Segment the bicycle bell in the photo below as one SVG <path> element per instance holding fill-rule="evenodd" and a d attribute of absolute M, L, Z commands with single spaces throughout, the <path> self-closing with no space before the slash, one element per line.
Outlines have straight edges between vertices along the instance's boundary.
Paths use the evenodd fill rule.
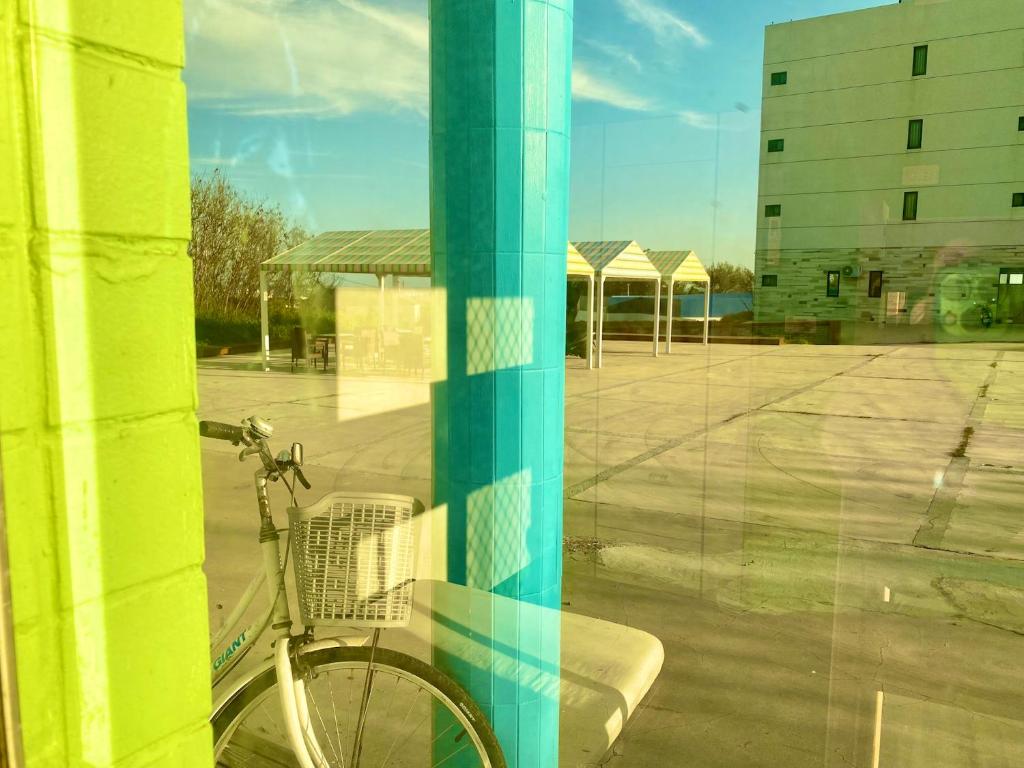
<path fill-rule="evenodd" d="M 249 429 L 256 437 L 262 440 L 267 440 L 273 435 L 274 429 L 272 425 L 267 421 L 258 416 L 254 415 L 243 420 L 243 425 Z"/>

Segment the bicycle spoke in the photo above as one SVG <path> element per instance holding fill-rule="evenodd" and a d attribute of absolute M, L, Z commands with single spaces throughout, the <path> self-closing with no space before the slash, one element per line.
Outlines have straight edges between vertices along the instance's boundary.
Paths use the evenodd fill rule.
<path fill-rule="evenodd" d="M 443 731 L 436 736 L 434 738 L 431 743 L 432 745 L 434 744 L 447 733 L 453 729 L 457 725 L 461 725 L 457 722 L 456 722 L 449 726 Z M 460 740 L 457 736 L 456 741 Z"/>
<path fill-rule="evenodd" d="M 471 756 L 469 764 L 480 768 L 490 764 L 480 733 L 456 699 L 443 689 L 438 689 L 429 677 L 421 677 L 414 671 L 371 660 L 365 655 L 358 661 L 314 666 L 306 680 L 305 701 L 309 713 L 307 717 L 308 739 L 319 741 L 324 768 L 454 768 Z M 231 766 L 274 764 L 293 768 L 294 762 L 282 716 L 279 688 L 274 684 L 242 710 L 227 738 L 218 749 L 218 762 Z M 389 686 L 381 675 L 394 678 Z"/>
<path fill-rule="evenodd" d="M 453 757 L 459 754 L 469 747 L 471 743 L 467 743 L 454 752 L 449 755 L 443 759 L 439 762 L 433 764 L 430 768 L 437 768 L 448 761 Z"/>
<path fill-rule="evenodd" d="M 261 711 L 265 714 L 266 720 L 276 728 L 278 734 L 284 743 L 287 743 L 287 737 L 285 732 L 280 725 L 279 718 L 272 717 L 267 710 L 266 702 L 264 702 L 261 707 Z"/>
<path fill-rule="evenodd" d="M 344 759 L 339 757 L 338 752 L 333 743 L 330 739 L 327 733 L 327 728 L 320 713 L 319 707 L 312 698 L 307 687 L 306 690 L 306 697 L 308 700 L 312 700 L 312 703 L 322 727 L 326 738 L 331 747 L 331 750 L 334 754 L 336 758 L 341 760 L 341 768 L 344 768 Z M 307 702 L 307 711 L 308 709 L 309 702 Z"/>
<path fill-rule="evenodd" d="M 340 725 L 337 714 L 331 674 L 329 671 L 326 675 L 328 683 L 337 739 L 339 748 L 341 751 L 341 768 L 345 768 L 343 741 L 340 732 Z"/>
<path fill-rule="evenodd" d="M 397 744 L 398 738 L 405 729 L 406 731 L 406 725 L 409 721 L 409 716 L 413 714 L 418 697 L 414 695 L 413 701 L 409 707 L 409 711 L 401 720 L 401 726 L 398 730 L 391 744 L 391 748 L 384 757 L 384 761 L 381 765 L 381 768 L 385 768 L 393 753 Z M 410 731 L 401 741 L 401 745 L 404 746 L 414 732 Z M 421 689 L 418 693 L 424 693 Z"/>

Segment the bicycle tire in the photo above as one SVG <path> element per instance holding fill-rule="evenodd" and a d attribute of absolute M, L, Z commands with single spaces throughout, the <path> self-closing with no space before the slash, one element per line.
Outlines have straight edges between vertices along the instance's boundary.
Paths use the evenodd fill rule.
<path fill-rule="evenodd" d="M 508 768 L 502 751 L 488 719 L 479 706 L 461 686 L 438 669 L 414 657 L 389 649 L 360 647 L 332 647 L 301 654 L 302 665 L 316 675 L 337 667 L 366 670 L 373 652 L 374 674 L 395 670 L 403 677 L 421 681 L 433 698 L 448 710 L 467 731 L 472 729 L 481 763 L 486 768 Z M 254 678 L 220 706 L 210 719 L 213 731 L 217 766 L 228 764 L 221 762 L 221 757 L 230 747 L 232 738 L 243 719 L 259 704 L 266 701 L 269 693 L 278 687 L 275 668 L 269 668 Z"/>

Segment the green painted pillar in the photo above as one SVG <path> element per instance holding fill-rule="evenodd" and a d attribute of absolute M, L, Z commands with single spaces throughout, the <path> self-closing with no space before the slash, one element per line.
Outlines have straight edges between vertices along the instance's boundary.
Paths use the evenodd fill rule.
<path fill-rule="evenodd" d="M 564 372 L 572 0 L 431 0 L 431 223 L 434 287 L 443 294 L 447 315 L 447 374 L 434 390 L 434 502 L 447 507 L 449 580 L 512 600 L 475 600 L 469 616 L 447 617 L 489 651 L 480 658 L 454 658 L 435 651 L 436 660 L 464 684 L 489 713 L 510 766 L 537 768 L 557 765 L 560 628 Z"/>
<path fill-rule="evenodd" d="M 0 371 L 0 444 L 22 745 L 26 766 L 211 766 L 211 736 L 206 722 L 210 708 L 201 490 L 197 436 L 191 267 L 186 248 L 190 227 L 185 93 L 179 75 L 184 53 L 181 0 L 121 0 L 0 0 Z"/>

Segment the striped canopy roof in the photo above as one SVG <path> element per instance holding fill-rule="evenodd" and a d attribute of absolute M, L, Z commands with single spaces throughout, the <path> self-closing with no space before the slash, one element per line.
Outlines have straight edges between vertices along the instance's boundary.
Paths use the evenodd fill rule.
<path fill-rule="evenodd" d="M 702 263 L 693 251 L 654 251 L 648 250 L 647 257 L 663 277 L 670 278 L 675 282 L 709 282 L 710 279 Z"/>
<path fill-rule="evenodd" d="M 431 266 L 429 229 L 411 229 L 410 230 L 344 231 L 326 232 L 311 239 L 262 263 L 261 269 L 276 271 L 430 275 Z M 580 276 L 592 275 L 594 270 L 572 245 L 567 245 L 567 271 L 569 275 Z"/>
<path fill-rule="evenodd" d="M 289 271 L 430 275 L 430 238 L 428 229 L 353 231 L 326 232 L 262 263 L 262 269 L 276 271 Z"/>
<path fill-rule="evenodd" d="M 607 277 L 626 279 L 646 279 L 657 280 L 659 275 L 642 248 L 634 241 L 586 241 L 572 243 L 595 271 Z"/>
<path fill-rule="evenodd" d="M 593 276 L 595 271 L 588 261 L 579 252 L 572 243 L 569 242 L 567 256 L 567 274 L 570 276 Z"/>

